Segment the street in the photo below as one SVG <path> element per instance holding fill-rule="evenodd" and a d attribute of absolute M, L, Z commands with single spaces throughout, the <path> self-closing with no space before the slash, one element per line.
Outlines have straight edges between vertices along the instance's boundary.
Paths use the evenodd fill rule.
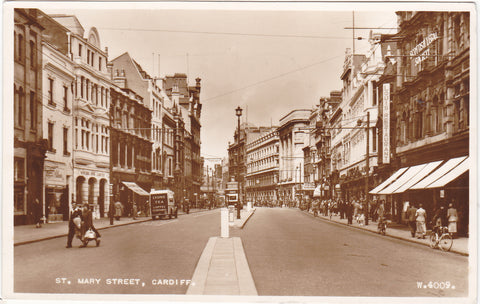
<path fill-rule="evenodd" d="M 243 229 L 231 228 L 230 237 L 237 236 L 241 238 L 250 269 L 259 295 L 292 296 L 385 296 L 403 297 L 422 296 L 466 296 L 468 285 L 468 258 L 455 254 L 442 252 L 423 246 L 323 221 L 297 209 L 258 208 Z M 102 230 L 102 244 L 98 248 L 91 244 L 86 248 L 78 248 L 80 242 L 74 239 L 74 248 L 65 249 L 66 237 L 14 247 L 15 269 L 14 286 L 15 292 L 58 293 L 179 294 L 185 294 L 200 256 L 209 238 L 220 234 L 220 213 L 218 209 L 168 220 L 159 220 Z M 450 288 L 422 288 L 430 282 L 434 284 L 450 284 Z"/>
<path fill-rule="evenodd" d="M 426 247 L 326 222 L 295 209 L 259 208 L 244 229 L 235 231 L 232 235 L 241 237 L 252 274 L 259 295 L 308 296 L 388 296 L 401 297 L 424 296 L 430 297 L 443 296 L 466 296 L 468 292 L 468 258 L 450 253 L 446 253 Z M 437 284 L 450 284 L 456 288 L 417 288 L 418 282 Z"/>
<path fill-rule="evenodd" d="M 94 241 L 85 248 L 78 248 L 80 241 L 74 238 L 73 248 L 65 249 L 67 237 L 14 247 L 14 292 L 54 293 L 102 293 L 133 294 L 139 293 L 152 294 L 185 294 L 188 287 L 186 281 L 191 279 L 197 262 L 209 237 L 220 234 L 219 209 L 166 220 L 159 220 L 108 229 L 100 230 L 102 240 L 100 247 L 95 247 Z M 80 285 L 79 280 L 86 283 Z"/>

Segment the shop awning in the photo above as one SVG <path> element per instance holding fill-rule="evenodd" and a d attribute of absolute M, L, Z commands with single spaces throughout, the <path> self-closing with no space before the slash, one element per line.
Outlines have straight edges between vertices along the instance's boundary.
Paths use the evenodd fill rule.
<path fill-rule="evenodd" d="M 406 167 L 398 170 L 383 182 L 375 188 L 368 193 L 372 194 L 376 194 L 381 190 L 390 184 L 408 169 L 408 167 Z"/>
<path fill-rule="evenodd" d="M 417 183 L 429 174 L 436 168 L 439 166 L 442 161 L 434 161 L 436 162 L 431 162 L 426 164 L 420 171 L 407 181 L 397 189 L 393 191 L 394 195 L 396 193 L 401 193 L 405 191 Z"/>
<path fill-rule="evenodd" d="M 384 189 L 378 192 L 377 194 L 393 194 L 395 190 L 396 190 L 417 174 L 424 168 L 425 168 L 426 164 L 423 164 L 414 166 L 408 168 L 407 171 L 391 184 Z"/>
<path fill-rule="evenodd" d="M 431 184 L 437 180 L 442 177 L 458 165 L 468 157 L 464 156 L 462 157 L 454 158 L 449 160 L 446 162 L 436 170 L 419 182 L 408 189 L 416 190 L 414 189 L 423 189 L 427 188 L 427 186 Z"/>
<path fill-rule="evenodd" d="M 313 197 L 320 197 L 321 195 L 321 185 L 320 185 L 316 187 L 313 193 Z"/>
<path fill-rule="evenodd" d="M 136 193 L 143 196 L 147 196 L 150 194 L 144 190 L 139 186 L 136 183 L 132 182 L 121 182 L 131 190 Z"/>
<path fill-rule="evenodd" d="M 457 178 L 461 175 L 469 170 L 470 163 L 470 159 L 467 157 L 466 159 L 447 173 L 425 188 L 434 188 L 443 187 Z"/>

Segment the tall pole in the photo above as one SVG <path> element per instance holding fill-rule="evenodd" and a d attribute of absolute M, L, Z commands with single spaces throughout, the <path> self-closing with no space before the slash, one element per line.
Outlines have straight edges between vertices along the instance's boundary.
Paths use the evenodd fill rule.
<path fill-rule="evenodd" d="M 241 196 L 241 192 L 240 173 L 240 156 L 241 158 L 240 152 L 240 148 L 239 150 L 240 144 L 240 115 L 237 115 L 238 119 L 237 128 L 238 126 L 237 137 L 238 141 L 238 145 L 237 150 L 238 148 L 238 153 L 237 155 L 239 156 L 237 160 L 237 176 L 238 192 L 237 211 L 237 219 L 240 219 L 240 210 Z"/>
<path fill-rule="evenodd" d="M 366 207 L 365 225 L 368 225 L 369 221 L 369 198 L 368 200 L 369 192 L 369 142 L 369 126 L 370 114 L 367 110 L 366 133 L 367 131 L 366 138 L 366 169 L 365 190 L 365 197 Z"/>
<path fill-rule="evenodd" d="M 240 177 L 241 177 L 240 170 L 240 160 L 242 156 L 240 152 L 240 118 L 242 113 L 242 109 L 238 106 L 236 110 L 236 115 L 238 119 L 237 128 L 238 129 L 237 138 L 238 148 L 237 146 L 238 151 L 237 166 L 237 178 L 238 190 L 237 211 L 237 219 L 238 219 L 242 218 L 240 216 L 241 196 L 242 195 Z"/>

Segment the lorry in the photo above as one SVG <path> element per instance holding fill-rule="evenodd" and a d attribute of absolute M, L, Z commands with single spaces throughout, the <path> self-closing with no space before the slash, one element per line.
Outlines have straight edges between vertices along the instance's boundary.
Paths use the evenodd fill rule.
<path fill-rule="evenodd" d="M 174 192 L 170 190 L 166 189 L 167 190 L 152 190 L 150 193 L 150 202 L 151 214 L 153 221 L 157 218 L 163 217 L 164 218 L 168 216 L 170 219 L 173 217 L 177 218 L 177 206 L 175 202 L 174 196 Z"/>

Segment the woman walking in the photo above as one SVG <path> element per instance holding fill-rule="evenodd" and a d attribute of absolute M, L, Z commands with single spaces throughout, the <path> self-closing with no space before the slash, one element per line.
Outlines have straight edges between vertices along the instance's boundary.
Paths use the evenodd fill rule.
<path fill-rule="evenodd" d="M 423 210 L 423 205 L 421 204 L 419 204 L 419 208 L 417 210 L 415 215 L 416 217 L 417 230 L 416 232 L 420 235 L 416 238 L 421 238 L 425 239 L 426 231 L 426 212 L 424 208 Z"/>
<path fill-rule="evenodd" d="M 457 232 L 457 228 L 458 214 L 456 209 L 454 208 L 452 203 L 450 203 L 449 206 L 449 208 L 447 212 L 448 226 L 448 230 L 452 237 L 453 238 Z"/>

